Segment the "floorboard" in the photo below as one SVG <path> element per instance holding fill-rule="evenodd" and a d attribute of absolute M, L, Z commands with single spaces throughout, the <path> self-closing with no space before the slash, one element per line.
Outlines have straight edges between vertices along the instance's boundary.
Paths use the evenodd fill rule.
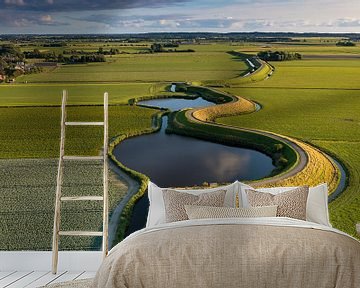
<path fill-rule="evenodd" d="M 0 287 L 4 288 L 9 286 L 14 283 L 18 280 L 23 278 L 29 274 L 31 274 L 31 272 L 14 272 L 5 277 L 0 280 Z"/>
<path fill-rule="evenodd" d="M 50 272 L 46 272 L 42 271 L 43 272 L 35 271 L 37 272 L 33 271 L 29 273 L 29 274 L 22 278 L 17 280 L 17 281 L 5 288 L 12 288 L 25 287 L 28 285 L 29 285 L 48 273 Z"/>

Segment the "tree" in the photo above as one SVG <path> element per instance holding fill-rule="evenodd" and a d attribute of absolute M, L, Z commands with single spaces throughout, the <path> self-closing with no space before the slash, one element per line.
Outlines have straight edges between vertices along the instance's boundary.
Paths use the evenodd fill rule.
<path fill-rule="evenodd" d="M 151 52 L 157 53 L 159 52 L 163 52 L 164 50 L 162 44 L 158 43 L 153 43 L 150 48 Z"/>
<path fill-rule="evenodd" d="M 24 55 L 19 48 L 16 47 L 12 44 L 2 44 L 4 45 L 0 45 L 0 56 L 2 56 L 6 61 L 6 58 L 9 59 L 14 62 L 21 61 L 24 59 Z"/>
<path fill-rule="evenodd" d="M 276 52 L 270 51 L 262 51 L 257 54 L 260 59 L 267 61 L 279 61 L 294 60 L 298 60 L 302 59 L 302 58 L 301 54 L 297 53 L 292 53 L 285 51 L 274 51 Z"/>
<path fill-rule="evenodd" d="M 63 54 L 58 54 L 57 58 L 57 62 L 61 63 L 65 62 L 65 58 Z"/>
<path fill-rule="evenodd" d="M 15 69 L 11 67 L 5 67 L 4 71 L 5 73 L 5 75 L 7 78 L 11 78 L 15 76 L 16 69 Z"/>

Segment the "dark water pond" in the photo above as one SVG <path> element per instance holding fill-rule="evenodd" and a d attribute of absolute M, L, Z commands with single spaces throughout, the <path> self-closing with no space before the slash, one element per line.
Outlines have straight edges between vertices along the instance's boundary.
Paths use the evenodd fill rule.
<path fill-rule="evenodd" d="M 263 178 L 270 174 L 274 168 L 271 158 L 264 154 L 254 150 L 228 146 L 173 134 L 166 134 L 165 130 L 167 126 L 167 119 L 165 115 L 162 120 L 162 128 L 158 133 L 150 134 L 128 139 L 120 143 L 114 150 L 114 154 L 118 160 L 128 167 L 149 176 L 150 180 L 161 187 L 179 187 L 199 185 L 205 182 L 211 183 L 216 182 L 232 182 L 236 180 L 251 180 Z M 171 99 L 144 101 L 138 103 L 162 107 L 177 110 L 188 107 L 210 106 L 214 104 L 199 98 L 195 100 Z M 143 197 L 134 207 L 133 216 L 127 235 L 144 227 L 146 222 L 147 210 L 149 205 L 147 197 Z"/>
<path fill-rule="evenodd" d="M 162 120 L 162 128 L 158 133 L 150 134 L 128 139 L 124 141 L 115 148 L 114 153 L 117 159 L 121 161 L 125 166 L 149 176 L 152 181 L 158 185 L 164 187 L 176 187 L 200 185 L 204 182 L 231 182 L 237 180 L 250 180 L 262 178 L 270 174 L 274 167 L 272 163 L 272 159 L 264 154 L 254 150 L 228 146 L 188 137 L 165 133 L 167 122 L 166 115 Z"/>

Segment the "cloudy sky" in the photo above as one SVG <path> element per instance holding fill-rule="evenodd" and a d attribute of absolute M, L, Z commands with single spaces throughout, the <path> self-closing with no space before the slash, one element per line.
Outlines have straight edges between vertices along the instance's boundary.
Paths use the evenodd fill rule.
<path fill-rule="evenodd" d="M 244 31 L 283 31 L 306 32 L 360 32 L 360 0 L 226 0 L 84 0 L 0 0 L 0 34 L 13 33 L 125 33 L 179 31 L 208 31 L 221 32 Z"/>

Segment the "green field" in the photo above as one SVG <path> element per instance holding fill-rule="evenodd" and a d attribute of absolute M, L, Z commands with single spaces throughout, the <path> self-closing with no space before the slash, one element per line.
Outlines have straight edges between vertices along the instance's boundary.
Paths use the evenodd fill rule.
<path fill-rule="evenodd" d="M 276 67 L 275 71 L 271 79 L 252 84 L 251 87 L 282 88 L 320 88 L 332 90 L 335 89 L 360 89 L 360 83 L 358 80 L 360 76 L 360 60 L 350 60 L 344 59 L 340 60 L 336 59 L 332 60 L 327 59 L 325 60 L 307 60 L 273 63 Z"/>
<path fill-rule="evenodd" d="M 132 98 L 136 95 L 148 96 L 152 95 L 152 89 L 153 85 L 150 83 L 129 83 L 107 84 L 72 84 L 65 83 L 61 84 L 44 84 L 0 85 L 0 106 L 28 106 L 51 105 L 61 105 L 62 90 L 66 89 L 69 95 L 68 100 L 68 104 L 103 104 L 103 94 L 105 91 L 109 93 L 110 97 L 109 98 L 110 104 L 126 104 L 128 100 Z"/>
<path fill-rule="evenodd" d="M 294 52 L 298 52 L 305 56 L 308 55 L 342 55 L 347 56 L 356 55 L 360 54 L 360 46 L 348 47 L 343 47 L 335 46 L 335 43 L 321 42 L 314 40 L 309 43 L 308 42 L 300 43 L 258 43 L 254 45 L 238 46 L 232 50 L 239 50 L 245 53 L 255 54 L 260 51 L 266 51 L 270 50 L 275 51 L 279 50 L 283 51 Z"/>
<path fill-rule="evenodd" d="M 56 172 L 56 159 L 59 152 L 61 91 L 66 88 L 69 92 L 69 104 L 78 106 L 69 107 L 68 121 L 102 121 L 102 95 L 106 90 L 110 95 L 110 138 L 120 135 L 138 134 L 151 128 L 151 118 L 155 110 L 125 105 L 131 98 L 168 94 L 164 89 L 166 82 L 184 81 L 212 83 L 228 83 L 233 86 L 224 89 L 232 94 L 245 97 L 260 103 L 263 109 L 256 113 L 219 119 L 221 123 L 270 131 L 304 140 L 328 151 L 342 161 L 349 172 L 349 185 L 340 197 L 329 206 L 333 225 L 355 236 L 355 223 L 360 222 L 360 195 L 357 188 L 360 180 L 360 86 L 360 59 L 331 58 L 272 63 L 276 68 L 274 74 L 266 81 L 239 81 L 235 77 L 243 75 L 249 67 L 241 60 L 227 53 L 232 50 L 253 54 L 263 50 L 283 50 L 297 52 L 307 55 L 360 55 L 360 47 L 335 47 L 336 39 L 322 39 L 329 42 L 321 42 L 317 38 L 299 44 L 279 43 L 232 44 L 226 43 L 195 45 L 182 45 L 181 49 L 195 49 L 195 53 L 137 54 L 147 43 L 132 46 L 119 43 L 100 43 L 74 42 L 65 48 L 95 52 L 100 46 L 106 49 L 115 48 L 135 54 L 124 54 L 107 57 L 107 62 L 98 64 L 64 65 L 52 71 L 18 77 L 15 84 L 0 84 L 0 168 L 2 175 L 0 182 L 0 230 L 7 233 L 0 233 L 0 250 L 39 249 L 50 249 L 52 228 Z M 101 128 L 68 127 L 66 148 L 68 154 L 99 155 L 102 144 L 102 132 Z M 101 208 L 84 206 L 80 207 L 65 207 L 64 225 L 74 225 L 79 229 L 88 228 L 99 229 L 101 225 Z M 111 182 L 111 207 L 124 196 L 126 188 L 113 174 Z M 76 244 L 65 238 L 62 243 L 62 248 L 85 248 L 94 247 L 93 239 L 86 239 Z M 70 174 L 77 175 L 80 182 L 87 178 L 96 179 L 90 167 L 84 167 L 86 172 L 78 172 L 82 167 L 70 168 Z M 64 48 L 43 48 L 36 43 L 32 46 L 22 47 L 23 51 L 36 49 L 61 52 Z M 76 222 L 78 217 L 88 219 L 84 222 Z M 86 217 L 85 209 L 92 212 Z M 94 184 L 84 183 L 84 187 Z"/>
<path fill-rule="evenodd" d="M 184 53 L 167 53 L 149 54 L 119 55 L 108 58 L 106 63 L 98 63 L 71 65 L 61 65 L 52 72 L 46 73 L 33 74 L 19 77 L 16 81 L 19 83 L 27 81 L 29 83 L 54 83 L 65 82 L 76 83 L 87 82 L 150 82 L 173 81 L 191 81 L 218 80 L 232 78 L 242 74 L 248 67 L 242 62 L 232 61 L 232 56 L 223 52 L 203 51 L 204 52 Z"/>
<path fill-rule="evenodd" d="M 0 160 L 1 182 L 0 187 L 1 191 L 0 198 L 0 225 L 1 229 L 0 238 L 0 250 L 51 250 L 56 184 L 57 160 L 47 159 L 15 159 L 11 160 Z M 89 162 L 84 164 L 74 163 L 68 163 L 65 170 L 63 195 L 102 195 L 102 164 Z M 61 230 L 84 230 L 100 231 L 102 226 L 102 204 L 84 203 L 65 203 L 62 207 Z M 60 241 L 60 249 L 93 249 L 101 245 L 101 239 L 95 239 L 91 237 L 85 237 L 77 238 L 63 236 Z M 124 184 L 118 181 L 110 171 L 109 205 L 110 211 L 114 208 L 120 199 L 125 195 L 127 188 Z"/>
<path fill-rule="evenodd" d="M 86 52 L 96 52 L 100 47 L 106 50 L 110 50 L 111 48 L 118 49 L 123 52 L 132 53 L 136 53 L 140 51 L 146 50 L 150 46 L 149 42 L 130 43 L 114 42 L 109 43 L 103 42 L 89 42 L 88 40 L 82 41 L 73 40 L 67 43 L 67 45 L 63 47 L 45 47 L 42 45 L 48 43 L 46 38 L 44 41 L 36 41 L 21 45 L 20 44 L 21 51 L 33 51 L 34 49 L 38 49 L 42 52 L 49 52 L 62 53 L 63 51 L 80 50 Z"/>
<path fill-rule="evenodd" d="M 0 143 L 0 158 L 49 158 L 58 157 L 59 152 L 60 132 L 60 107 L 22 107 L 20 108 L 0 108 L 0 135 L 2 140 Z M 130 106 L 109 106 L 109 134 L 110 138 L 123 134 L 127 135 L 139 130 L 143 130 L 151 126 L 151 117 L 155 112 L 155 110 L 141 108 Z M 99 127 L 67 127 L 67 133 L 66 150 L 68 155 L 98 155 L 102 146 L 103 129 Z M 68 107 L 68 121 L 102 121 L 103 108 L 99 106 Z"/>

